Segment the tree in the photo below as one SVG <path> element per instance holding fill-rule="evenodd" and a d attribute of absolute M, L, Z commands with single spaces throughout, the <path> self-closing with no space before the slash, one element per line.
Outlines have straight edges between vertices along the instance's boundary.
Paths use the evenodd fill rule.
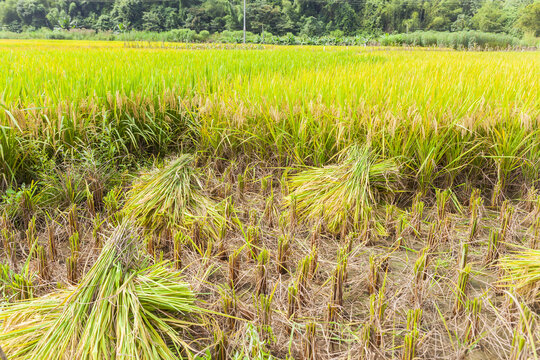
<path fill-rule="evenodd" d="M 142 0 L 117 0 L 114 4 L 111 14 L 114 19 L 117 23 L 121 23 L 125 26 L 140 30 L 142 27 L 142 20 L 144 9 L 144 5 Z"/>
<path fill-rule="evenodd" d="M 517 22 L 517 27 L 521 29 L 525 32 L 529 32 L 534 34 L 534 36 L 539 37 L 540 35 L 540 1 L 537 1 L 527 6 L 523 9 L 520 17 Z"/>
<path fill-rule="evenodd" d="M 17 0 L 8 0 L 0 3 L 0 24 L 5 25 L 10 25 L 18 22 L 20 19 L 17 13 Z"/>
<path fill-rule="evenodd" d="M 428 29 L 436 30 L 441 31 L 447 31 L 451 30 L 451 25 L 457 20 L 459 15 L 461 15 L 463 10 L 458 0 L 442 0 L 433 7 L 431 15 L 433 16 L 433 20 L 431 22 L 428 26 Z"/>
<path fill-rule="evenodd" d="M 301 31 L 301 35 L 306 35 L 311 37 L 320 36 L 323 34 L 324 30 L 324 25 L 321 21 L 316 18 L 312 16 L 309 17 L 303 21 L 304 25 Z"/>
<path fill-rule="evenodd" d="M 504 11 L 500 2 L 495 0 L 487 0 L 478 11 L 472 18 L 472 23 L 476 29 L 486 32 L 495 32 L 493 33 L 504 32 L 507 18 L 507 16 Z"/>
<path fill-rule="evenodd" d="M 19 17 L 25 25 L 32 26 L 38 28 L 47 25 L 47 21 L 46 17 L 47 13 L 46 9 L 43 3 L 37 0 L 19 0 L 16 6 L 16 10 Z"/>

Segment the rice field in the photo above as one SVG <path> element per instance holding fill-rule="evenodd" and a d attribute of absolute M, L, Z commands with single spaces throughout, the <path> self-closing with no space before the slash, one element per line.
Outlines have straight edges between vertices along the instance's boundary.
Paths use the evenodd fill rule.
<path fill-rule="evenodd" d="M 540 53 L 536 51 L 475 52 L 427 48 L 229 45 L 132 42 L 0 40 L 0 347 L 9 359 L 268 359 L 537 359 L 540 355 Z"/>

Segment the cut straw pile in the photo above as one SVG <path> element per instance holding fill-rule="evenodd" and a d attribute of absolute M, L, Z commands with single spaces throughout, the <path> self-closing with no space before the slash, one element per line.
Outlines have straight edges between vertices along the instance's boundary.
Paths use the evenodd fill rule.
<path fill-rule="evenodd" d="M 216 204 L 203 193 L 201 184 L 192 166 L 193 159 L 191 155 L 184 154 L 172 161 L 165 167 L 156 169 L 142 177 L 129 192 L 124 210 L 129 217 L 145 228 L 159 232 L 165 228 L 180 228 L 189 229 L 193 223 L 206 218 L 210 223 L 218 221 L 223 218 Z"/>
<path fill-rule="evenodd" d="M 367 146 L 361 147 L 353 146 L 345 153 L 345 157 L 341 163 L 320 168 L 312 168 L 291 176 L 289 180 L 289 195 L 285 199 L 285 204 L 295 211 L 298 220 L 318 220 L 323 218 L 328 229 L 333 232 L 340 231 L 344 222 L 352 218 L 356 222 L 364 218 L 382 194 L 390 194 L 398 179 L 399 170 L 397 164 L 394 160 L 380 160 Z"/>
<path fill-rule="evenodd" d="M 123 223 L 114 232 L 94 265 L 76 288 L 25 301 L 4 305 L 0 310 L 0 342 L 9 359 L 59 359 L 177 359 L 190 353 L 189 346 L 180 334 L 188 324 L 183 318 L 189 314 L 196 313 L 200 310 L 194 305 L 194 296 L 187 284 L 182 282 L 180 274 L 171 270 L 162 263 L 152 266 L 138 250 L 138 239 L 127 223 Z"/>
<path fill-rule="evenodd" d="M 528 301 L 540 304 L 540 250 L 530 249 L 524 249 L 511 255 L 501 259 L 501 266 L 505 270 L 506 275 L 503 280 L 506 283 L 511 284 L 517 294 L 521 295 Z"/>

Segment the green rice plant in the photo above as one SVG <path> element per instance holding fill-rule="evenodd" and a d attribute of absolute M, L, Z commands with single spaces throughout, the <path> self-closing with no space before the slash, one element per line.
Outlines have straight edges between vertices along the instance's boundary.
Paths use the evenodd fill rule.
<path fill-rule="evenodd" d="M 36 218 L 37 217 L 33 216 L 32 217 L 25 232 L 28 249 L 32 249 L 37 241 L 36 222 Z"/>
<path fill-rule="evenodd" d="M 482 299 L 476 296 L 474 299 L 466 301 L 465 309 L 467 314 L 466 326 L 463 338 L 464 343 L 470 348 L 478 341 L 480 320 L 479 316 L 482 308 Z"/>
<path fill-rule="evenodd" d="M 460 252 L 458 258 L 457 265 L 460 270 L 465 268 L 465 267 L 468 263 L 469 245 L 468 243 L 462 242 L 460 246 Z"/>
<path fill-rule="evenodd" d="M 79 234 L 78 232 L 74 232 L 69 238 L 69 247 L 72 254 L 73 255 L 78 255 L 78 254 L 80 250 L 80 243 Z"/>
<path fill-rule="evenodd" d="M 527 343 L 527 339 L 531 334 L 531 330 L 534 326 L 534 319 L 531 310 L 526 306 L 520 305 L 521 308 L 519 312 L 519 320 L 513 332 L 511 353 L 509 359 L 514 360 L 523 360 L 537 358 L 537 354 L 535 352 L 535 348 L 534 343 L 530 344 Z M 534 342 L 534 338 L 529 338 L 529 341 Z"/>
<path fill-rule="evenodd" d="M 491 199 L 491 206 L 495 208 L 501 207 L 500 206 L 504 199 L 503 188 L 503 184 L 501 180 L 497 181 L 493 189 Z"/>
<path fill-rule="evenodd" d="M 44 247 L 40 245 L 40 246 L 37 247 L 37 252 L 36 250 L 38 262 L 38 272 L 42 280 L 47 281 L 50 279 L 50 271 L 47 256 L 46 251 Z"/>
<path fill-rule="evenodd" d="M 275 218 L 275 210 L 276 212 L 274 201 L 275 203 L 273 189 L 272 192 L 266 199 L 265 202 L 265 208 L 263 213 L 262 218 L 268 225 L 269 227 L 273 227 L 274 226 Z"/>
<path fill-rule="evenodd" d="M 213 333 L 214 340 L 215 346 L 214 344 L 214 349 L 212 353 L 212 358 L 218 360 L 228 360 L 228 336 L 217 326 Z"/>
<path fill-rule="evenodd" d="M 421 232 L 422 228 L 421 229 L 424 209 L 425 203 L 419 199 L 424 195 L 420 192 L 415 195 L 411 209 L 411 218 L 410 223 L 415 235 L 418 239 L 418 237 Z"/>
<path fill-rule="evenodd" d="M 500 231 L 491 229 L 489 234 L 488 241 L 488 248 L 486 253 L 485 262 L 487 264 L 492 264 L 498 260 L 500 255 L 500 250 L 499 246 L 500 238 Z"/>
<path fill-rule="evenodd" d="M 428 254 L 428 248 L 424 248 L 420 254 L 420 255 L 416 261 L 413 270 L 415 279 L 414 290 L 413 296 L 416 304 L 422 304 L 422 296 L 424 289 L 424 283 L 427 277 L 427 266 L 429 265 L 428 260 L 429 259 Z"/>
<path fill-rule="evenodd" d="M 272 337 L 272 329 L 271 322 L 273 293 L 269 294 L 262 294 L 262 293 L 254 298 L 258 301 L 257 302 L 256 306 L 260 330 L 263 337 L 267 340 Z"/>
<path fill-rule="evenodd" d="M 82 205 L 88 198 L 90 193 L 85 178 L 84 172 L 73 164 L 69 164 L 61 167 L 54 167 L 52 170 L 44 171 L 41 176 L 44 187 L 44 201 L 48 206 L 66 209 L 74 205 Z"/>
<path fill-rule="evenodd" d="M 381 349 L 383 338 L 383 328 L 385 320 L 386 309 L 388 308 L 388 303 L 385 294 L 386 288 L 387 274 L 385 274 L 382 285 L 379 290 L 378 293 L 370 295 L 369 321 L 363 325 L 365 350 L 371 347 L 377 349 Z"/>
<path fill-rule="evenodd" d="M 256 261 L 257 261 L 258 256 L 260 251 L 260 228 L 253 226 L 249 226 L 246 232 L 245 237 L 246 244 L 248 249 L 250 253 L 251 258 Z"/>
<path fill-rule="evenodd" d="M 480 195 L 480 190 L 474 190 L 471 194 L 469 206 L 470 219 L 469 230 L 469 237 L 468 239 L 469 243 L 472 243 L 478 231 L 478 224 L 480 213 L 482 207 L 483 201 Z"/>
<path fill-rule="evenodd" d="M 13 126 L 8 126 L 4 124 L 0 124 L 0 174 L 1 180 L 0 182 L 4 188 L 21 180 L 27 170 L 25 167 L 25 160 L 27 156 L 25 149 L 26 148 L 25 139 L 21 135 L 22 130 L 18 126 L 17 122 L 15 121 Z M 12 120 L 16 119 L 12 116 L 10 116 Z M 7 112 L 8 116 L 11 113 Z"/>
<path fill-rule="evenodd" d="M 444 226 L 447 215 L 448 209 L 448 203 L 451 196 L 451 192 L 449 188 L 443 191 L 437 188 L 436 193 L 436 198 L 437 218 L 437 222 L 439 226 L 439 233 L 445 232 Z"/>
<path fill-rule="evenodd" d="M 69 283 L 73 285 L 77 284 L 77 283 L 79 276 L 78 261 L 79 259 L 77 255 L 73 254 L 66 258 L 66 267 L 68 284 Z"/>
<path fill-rule="evenodd" d="M 129 190 L 123 211 L 130 218 L 140 225 L 151 231 L 160 231 L 167 227 L 173 229 L 177 228 L 186 231 L 192 230 L 193 225 L 204 218 L 211 219 L 205 223 L 205 232 L 217 239 L 216 225 L 224 220 L 221 209 L 204 194 L 202 185 L 193 166 L 193 156 L 184 154 L 173 160 L 167 166 L 155 170 L 145 175 Z"/>
<path fill-rule="evenodd" d="M 290 244 L 288 236 L 284 235 L 278 237 L 278 250 L 276 258 L 277 272 L 282 275 L 287 273 L 289 269 L 288 264 L 288 259 L 290 251 Z"/>
<path fill-rule="evenodd" d="M 103 199 L 103 203 L 107 216 L 111 217 L 118 212 L 124 199 L 124 189 L 120 186 L 115 186 L 105 195 Z"/>
<path fill-rule="evenodd" d="M 511 222 L 514 211 L 514 207 L 510 205 L 510 204 L 507 200 L 502 203 L 500 214 L 500 241 L 503 243 L 508 241 L 507 235 L 509 230 L 511 226 Z"/>
<path fill-rule="evenodd" d="M 390 194 L 398 180 L 399 169 L 395 160 L 381 160 L 377 154 L 367 146 L 352 146 L 341 158 L 341 163 L 337 165 L 331 165 L 321 168 L 312 168 L 291 176 L 288 183 L 290 194 L 283 200 L 291 213 L 296 213 L 299 220 L 312 222 L 319 219 L 321 214 L 328 230 L 337 234 L 350 217 L 353 224 L 357 224 L 364 217 L 366 209 L 373 206 L 380 198 Z"/>
<path fill-rule="evenodd" d="M 404 339 L 404 346 L 402 356 L 402 360 L 413 360 L 416 358 L 418 341 L 419 339 L 419 329 L 421 325 L 422 311 L 421 309 L 417 309 L 413 310 L 407 310 L 407 333 Z"/>
<path fill-rule="evenodd" d="M 173 241 L 173 262 L 174 268 L 178 270 L 182 268 L 182 249 L 186 241 L 185 236 L 182 232 L 179 231 L 175 233 Z"/>
<path fill-rule="evenodd" d="M 467 140 L 463 138 L 455 132 L 453 124 L 449 124 L 443 128 L 436 131 L 425 131 L 423 124 L 414 124 L 411 130 L 414 135 L 414 139 L 407 150 L 412 158 L 411 162 L 408 166 L 413 169 L 415 179 L 418 184 L 420 192 L 424 193 L 436 186 L 436 183 L 444 174 L 449 180 L 451 184 L 461 169 L 467 166 L 470 161 L 470 153 L 474 151 L 474 147 L 469 148 Z"/>
<path fill-rule="evenodd" d="M 10 263 L 12 267 L 15 267 L 17 262 L 16 259 L 16 236 L 15 232 L 5 225 L 0 231 L 2 238 L 2 242 L 6 258 L 7 258 Z"/>
<path fill-rule="evenodd" d="M 296 270 L 296 274 L 297 296 L 299 306 L 302 307 L 307 303 L 307 298 L 309 287 L 308 285 L 309 281 L 309 277 L 312 260 L 311 254 L 309 254 L 300 261 Z"/>
<path fill-rule="evenodd" d="M 217 255 L 220 260 L 225 261 L 228 257 L 227 241 L 226 238 L 228 228 L 226 219 L 219 224 L 218 242 L 218 246 Z"/>
<path fill-rule="evenodd" d="M 237 319 L 235 316 L 238 311 L 238 298 L 234 289 L 228 289 L 220 291 L 220 297 L 222 304 L 223 309 L 223 313 L 228 316 L 227 319 L 227 327 L 229 331 L 234 331 L 237 323 Z"/>
<path fill-rule="evenodd" d="M 530 243 L 530 247 L 533 249 L 540 249 L 540 216 L 538 216 L 532 226 L 533 230 L 532 231 L 532 235 Z"/>
<path fill-rule="evenodd" d="M 267 343 L 270 342 L 266 340 L 264 335 L 260 337 L 257 327 L 249 323 L 242 329 L 242 336 L 240 348 L 233 353 L 226 359 L 241 360 L 246 360 L 250 359 L 257 360 L 273 360 L 275 359 L 267 348 Z"/>
<path fill-rule="evenodd" d="M 298 296 L 298 285 L 294 282 L 289 285 L 287 292 L 287 299 L 288 303 L 287 312 L 287 317 L 289 321 L 293 321 L 296 319 L 298 310 L 300 308 Z"/>
<path fill-rule="evenodd" d="M 368 284 L 368 293 L 373 294 L 379 291 L 380 279 L 379 266 L 378 261 L 375 255 L 370 255 L 369 260 Z"/>
<path fill-rule="evenodd" d="M 396 238 L 394 242 L 394 247 L 398 248 L 404 246 L 405 246 L 405 237 L 407 226 L 407 214 L 405 213 L 400 213 L 396 222 L 395 223 L 395 236 Z"/>
<path fill-rule="evenodd" d="M 502 283 L 510 285 L 514 293 L 519 294 L 526 300 L 533 303 L 540 303 L 540 250 L 523 248 L 515 251 L 511 254 L 500 259 L 500 267 L 504 272 Z"/>
<path fill-rule="evenodd" d="M 317 351 L 316 336 L 316 323 L 311 322 L 306 325 L 305 335 L 304 333 L 302 344 L 303 346 L 303 359 L 308 360 L 314 360 L 318 359 Z"/>
<path fill-rule="evenodd" d="M 344 288 L 346 279 L 346 275 L 349 255 L 345 248 L 338 249 L 337 264 L 333 274 L 332 283 L 331 303 L 335 305 L 339 313 L 343 304 Z"/>
<path fill-rule="evenodd" d="M 237 194 L 239 198 L 239 199 L 243 199 L 245 194 L 245 181 L 244 174 L 238 174 L 237 177 Z"/>
<path fill-rule="evenodd" d="M 256 288 L 256 292 L 257 296 L 263 295 L 267 295 L 267 283 L 268 279 L 267 268 L 268 264 L 269 256 L 268 250 L 264 249 L 258 254 L 257 265 L 257 273 Z"/>
<path fill-rule="evenodd" d="M 457 284 L 456 285 L 454 302 L 453 309 L 454 314 L 461 314 L 467 301 L 468 288 L 469 284 L 469 277 L 471 270 L 471 266 L 472 265 L 468 264 L 464 267 L 459 269 L 458 272 Z"/>
<path fill-rule="evenodd" d="M 74 204 L 69 208 L 68 213 L 68 226 L 69 234 L 70 236 L 74 234 L 79 232 L 79 221 L 77 205 L 75 204 Z"/>
<path fill-rule="evenodd" d="M 149 358 L 176 359 L 190 352 L 189 344 L 182 338 L 181 330 L 190 324 L 184 319 L 187 315 L 201 311 L 194 304 L 194 295 L 177 272 L 171 271 L 163 264 L 149 265 L 147 260 L 139 255 L 136 235 L 129 231 L 129 224 L 124 224 L 112 234 L 96 262 L 77 287 L 57 292 L 44 297 L 5 306 L 0 312 L 0 341 L 10 359 L 69 359 L 75 357 L 80 359 L 119 358 Z"/>
<path fill-rule="evenodd" d="M 327 315 L 326 319 L 327 325 L 327 329 L 330 334 L 333 334 L 338 324 L 338 316 L 340 311 L 339 306 L 331 302 L 328 302 L 327 307 Z M 334 343 L 334 341 L 331 342 Z"/>
<path fill-rule="evenodd" d="M 229 285 L 230 287 L 233 291 L 237 289 L 238 285 L 238 275 L 241 258 L 241 248 L 234 252 L 229 256 L 228 269 L 228 275 Z"/>
<path fill-rule="evenodd" d="M 0 263 L 0 295 L 2 296 L 2 300 L 13 301 L 17 302 L 23 300 L 33 298 L 34 292 L 34 287 L 33 282 L 34 278 L 33 274 L 28 271 L 28 267 L 23 268 L 20 273 L 14 271 L 8 265 Z"/>
<path fill-rule="evenodd" d="M 524 163 L 528 161 L 530 151 L 532 150 L 535 143 L 534 139 L 538 137 L 538 130 L 532 130 L 518 124 L 512 124 L 504 127 L 499 125 L 488 128 L 488 134 L 490 137 L 490 156 L 495 163 L 496 167 L 498 185 L 503 193 L 509 184 L 513 182 L 518 175 L 518 170 L 524 167 Z"/>
<path fill-rule="evenodd" d="M 2 196 L 3 205 L 2 206 L 5 214 L 16 227 L 20 226 L 20 228 L 25 230 L 27 229 L 32 216 L 37 212 L 43 204 L 43 194 L 40 190 L 37 183 L 32 181 L 29 185 L 22 185 L 18 192 L 8 188 Z"/>
<path fill-rule="evenodd" d="M 48 244 L 49 254 L 51 261 L 55 261 L 58 257 L 57 242 L 56 231 L 55 233 L 56 227 L 53 221 L 52 220 L 48 220 L 46 224 L 47 234 Z"/>
<path fill-rule="evenodd" d="M 79 276 L 79 270 L 80 244 L 79 233 L 75 232 L 68 238 L 69 246 L 71 254 L 66 260 L 67 274 L 68 282 L 73 285 L 77 283 Z"/>
<path fill-rule="evenodd" d="M 396 228 L 395 221 L 396 217 L 396 213 L 398 210 L 396 206 L 392 204 L 386 204 L 385 207 L 385 211 L 384 228 L 386 229 L 388 238 L 393 236 L 391 235 L 398 235 L 394 234 L 393 234 Z"/>

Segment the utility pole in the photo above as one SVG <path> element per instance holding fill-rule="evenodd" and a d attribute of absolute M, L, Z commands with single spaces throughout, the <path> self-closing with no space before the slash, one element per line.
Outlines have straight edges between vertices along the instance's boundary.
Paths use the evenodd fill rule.
<path fill-rule="evenodd" d="M 244 7 L 243 5 L 243 42 L 245 45 L 246 41 L 246 0 L 244 0 L 243 3 Z"/>

